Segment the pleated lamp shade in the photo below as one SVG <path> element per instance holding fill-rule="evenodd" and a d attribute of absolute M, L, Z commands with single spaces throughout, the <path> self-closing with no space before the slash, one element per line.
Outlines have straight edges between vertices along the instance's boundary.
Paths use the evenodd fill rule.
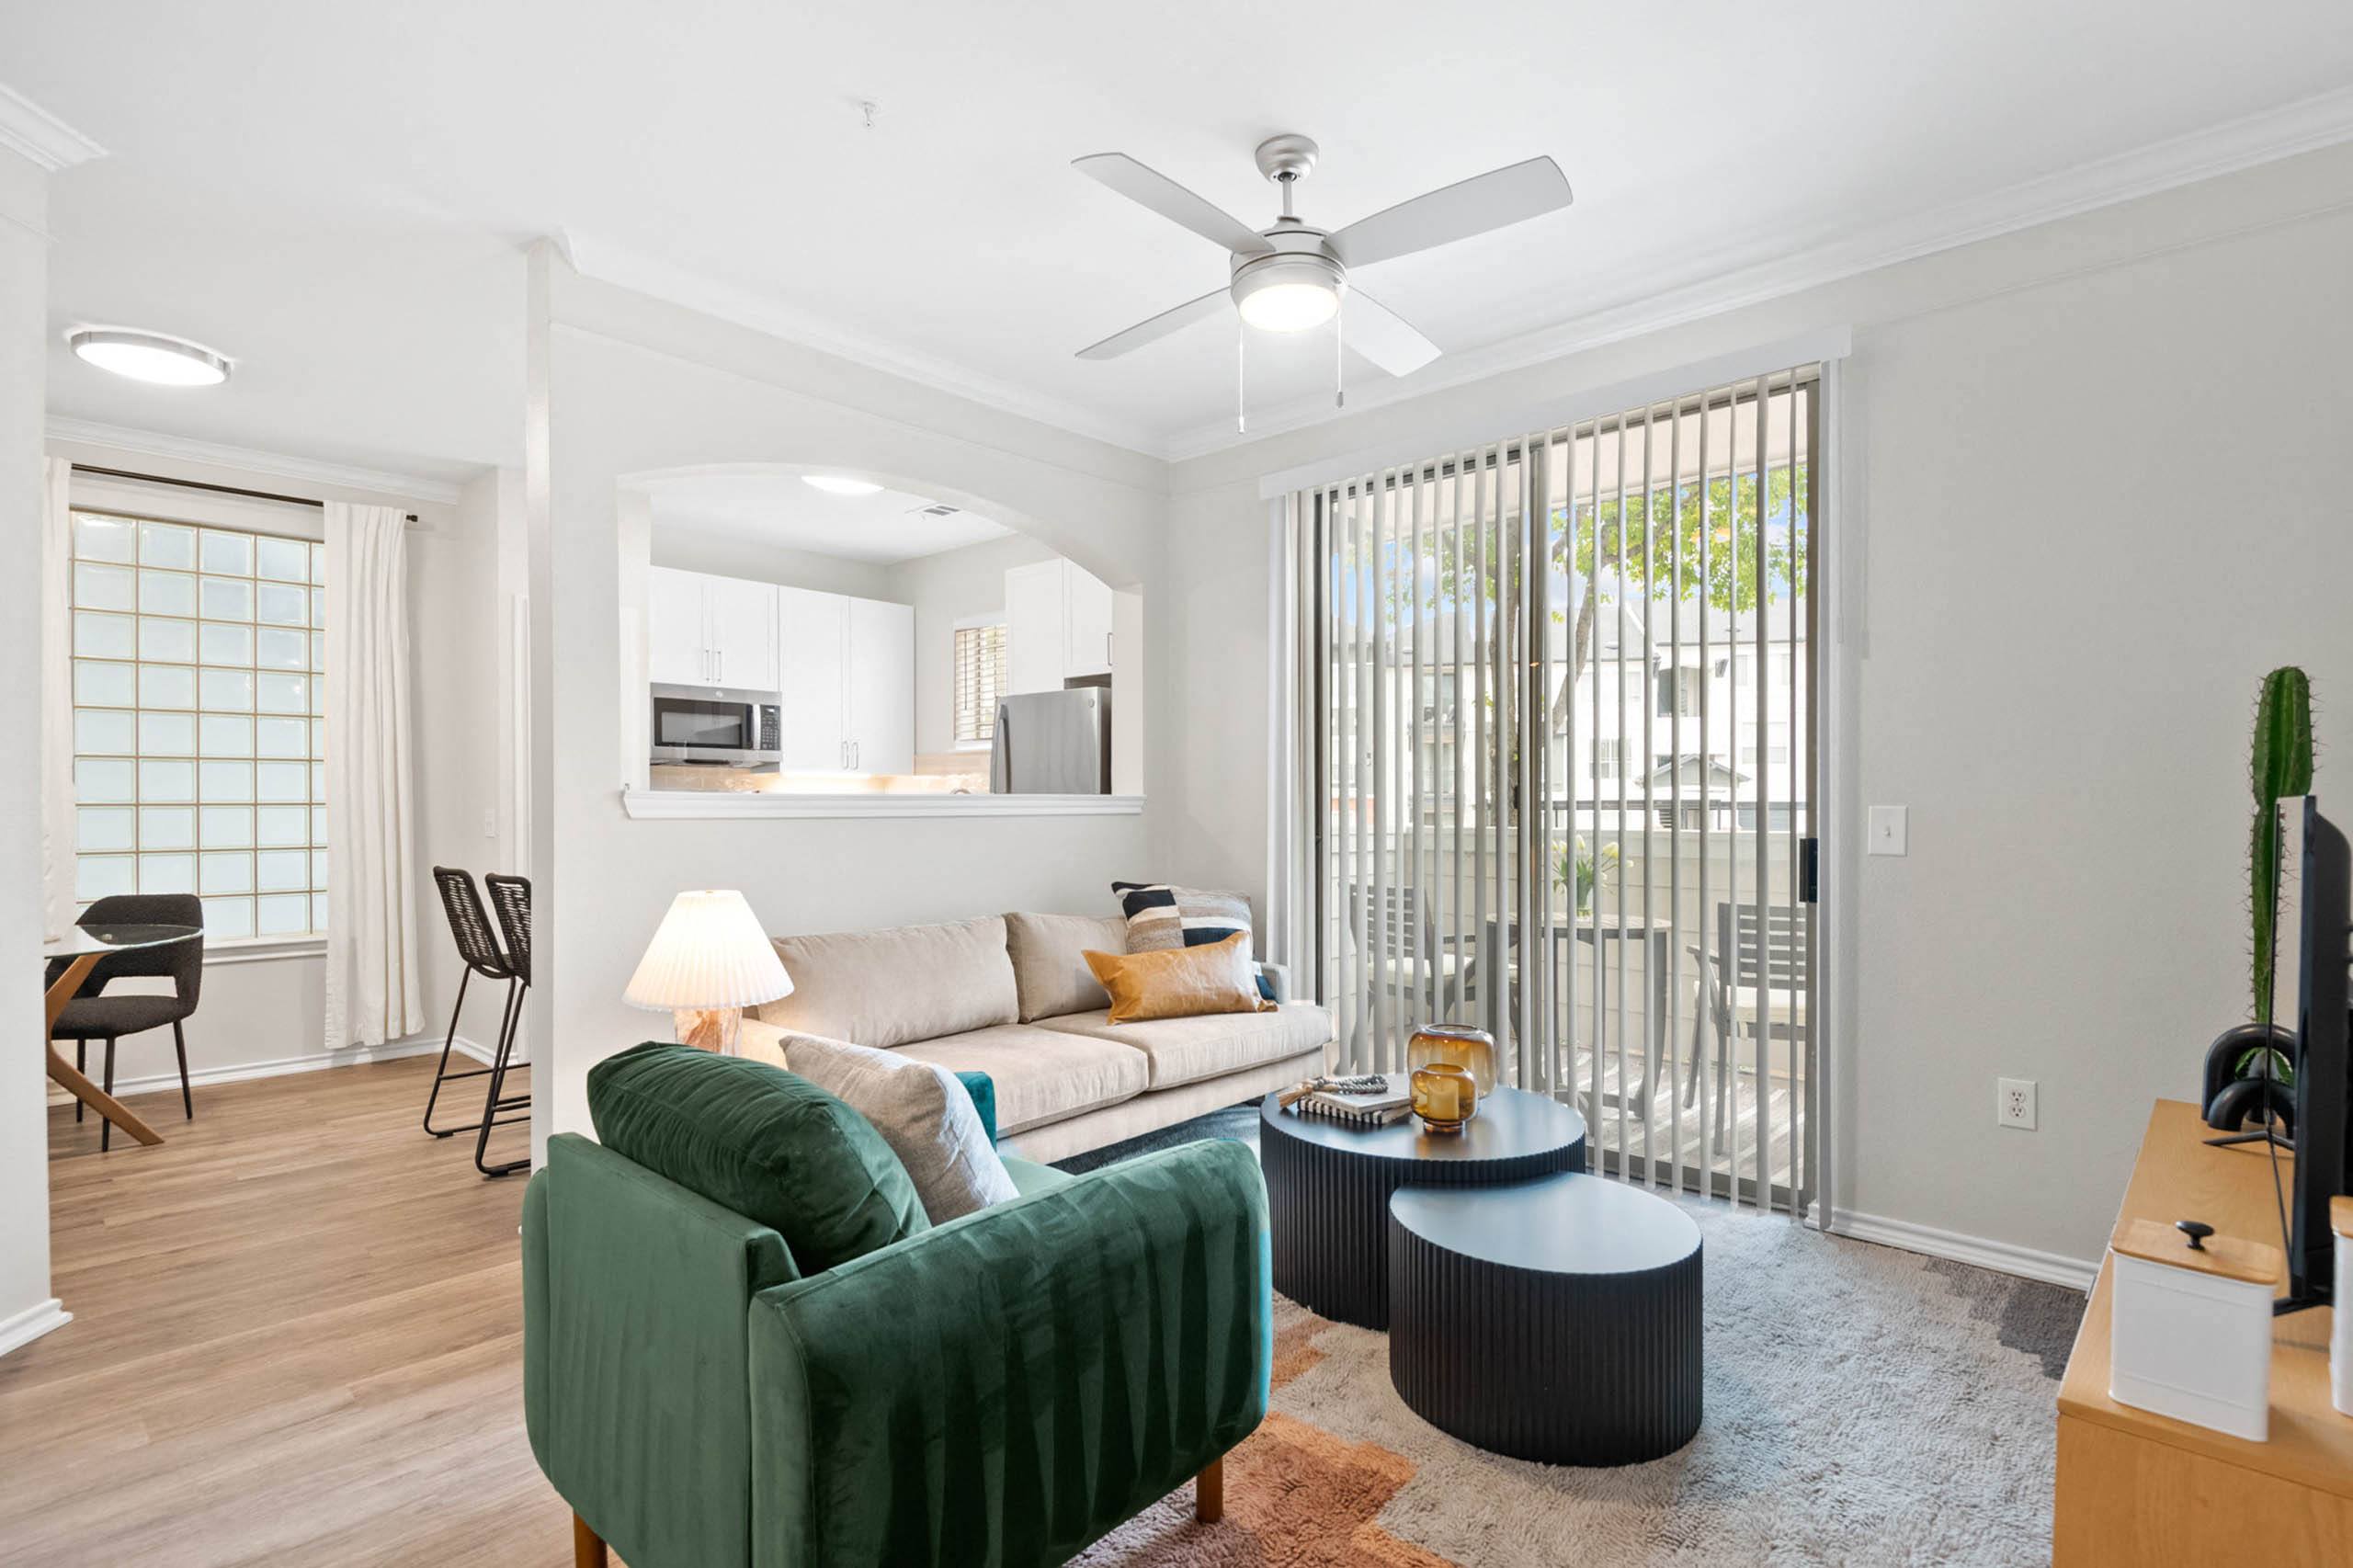
<path fill-rule="evenodd" d="M 683 892 L 676 894 L 625 991 L 625 1001 L 647 1009 L 742 1008 L 785 997 L 794 987 L 766 932 L 741 892 L 728 889 Z"/>

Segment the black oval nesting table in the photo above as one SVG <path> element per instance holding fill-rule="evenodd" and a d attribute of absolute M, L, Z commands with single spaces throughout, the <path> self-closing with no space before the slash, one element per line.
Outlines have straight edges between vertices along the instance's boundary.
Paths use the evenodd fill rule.
<path fill-rule="evenodd" d="M 1500 1087 L 1480 1103 L 1477 1113 L 1460 1134 L 1427 1135 L 1412 1118 L 1380 1129 L 1358 1128 L 1281 1110 L 1271 1094 L 1262 1102 L 1261 1156 L 1269 1201 L 1273 1279 L 1277 1290 L 1324 1317 L 1377 1330 L 1389 1326 L 1391 1195 L 1404 1187 L 1485 1188 L 1586 1167 L 1586 1123 L 1577 1110 L 1542 1096 Z"/>
<path fill-rule="evenodd" d="M 1402 1187 L 1390 1199 L 1388 1322 L 1392 1382 L 1407 1405 L 1440 1429 L 1490 1452 L 1556 1464 L 1620 1465 L 1659 1458 L 1688 1443 L 1700 1425 L 1702 1400 L 1701 1237 L 1690 1214 L 1655 1195 L 1600 1175 L 1552 1176 L 1506 1188 Z"/>

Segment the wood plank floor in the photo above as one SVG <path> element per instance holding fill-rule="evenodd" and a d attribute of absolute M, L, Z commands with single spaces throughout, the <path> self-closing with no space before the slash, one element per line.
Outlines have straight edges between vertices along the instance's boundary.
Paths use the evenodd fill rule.
<path fill-rule="evenodd" d="M 182 1121 L 176 1092 L 131 1100 L 166 1136 L 163 1147 L 97 1150 L 97 1124 L 51 1109 L 54 1288 L 74 1321 L 0 1360 L 0 1562 L 10 1564 L 416 1564 L 558 1568 L 570 1562 L 569 1512 L 539 1474 L 524 1432 L 520 1390 L 519 1176 L 484 1182 L 471 1166 L 471 1138 L 430 1139 L 417 1126 L 433 1063 L 424 1058 L 199 1089 L 195 1122 Z M 493 1153 L 519 1151 L 522 1128 L 494 1133 Z"/>

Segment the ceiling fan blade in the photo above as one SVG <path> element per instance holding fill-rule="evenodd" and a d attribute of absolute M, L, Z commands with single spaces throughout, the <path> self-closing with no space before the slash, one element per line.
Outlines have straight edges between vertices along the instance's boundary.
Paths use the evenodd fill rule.
<path fill-rule="evenodd" d="M 1498 229 L 1568 206 L 1573 199 L 1569 184 L 1552 159 L 1540 156 L 1430 191 L 1346 226 L 1329 236 L 1329 243 L 1349 267 L 1358 267 L 1425 250 Z"/>
<path fill-rule="evenodd" d="M 1176 182 L 1121 153 L 1106 153 L 1077 158 L 1072 166 L 1106 186 L 1232 252 L 1251 255 L 1267 253 L 1272 248 L 1265 238 L 1226 212 Z"/>
<path fill-rule="evenodd" d="M 1228 290 L 1219 290 L 1171 309 L 1128 328 L 1077 352 L 1077 358 L 1097 360 L 1114 358 L 1216 313 L 1220 306 L 1230 301 Z"/>
<path fill-rule="evenodd" d="M 1344 343 L 1393 378 L 1407 375 L 1439 357 L 1441 350 L 1419 331 L 1356 287 L 1350 286 L 1344 305 Z"/>

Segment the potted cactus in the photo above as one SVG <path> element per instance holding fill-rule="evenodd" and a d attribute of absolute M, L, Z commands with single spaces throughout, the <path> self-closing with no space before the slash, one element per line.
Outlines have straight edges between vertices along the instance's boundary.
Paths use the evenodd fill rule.
<path fill-rule="evenodd" d="M 2251 750 L 2250 778 L 2255 802 L 2248 853 L 2250 933 L 2249 971 L 2252 1021 L 2225 1031 L 2210 1048 L 2207 1076 L 2209 1107 L 2261 1108 L 2266 1119 L 2293 1114 L 2286 1092 L 2294 1083 L 2293 1034 L 2275 1022 L 2279 903 L 2283 871 L 2284 838 L 2280 802 L 2311 792 L 2313 761 L 2309 679 L 2302 669 L 2288 665 L 2267 675 L 2259 693 Z M 2252 1099 L 2245 1092 L 2226 1101 L 2219 1096 L 2228 1080 L 2259 1080 L 2265 1085 Z"/>

